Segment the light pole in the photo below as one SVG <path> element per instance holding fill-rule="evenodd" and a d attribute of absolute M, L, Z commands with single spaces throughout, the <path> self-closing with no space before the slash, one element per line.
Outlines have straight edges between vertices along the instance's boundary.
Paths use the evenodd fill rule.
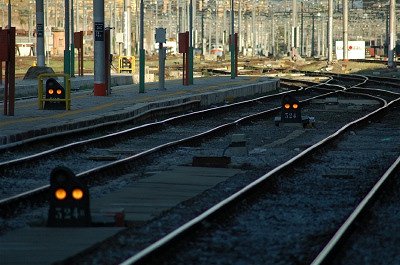
<path fill-rule="evenodd" d="M 315 55 L 315 51 L 314 53 L 315 49 L 315 16 L 313 12 L 312 15 L 312 25 L 311 46 L 311 57 L 314 57 Z"/>
<path fill-rule="evenodd" d="M 333 0 L 328 0 L 328 64 L 332 64 L 333 60 Z"/>
<path fill-rule="evenodd" d="M 389 16 L 389 34 L 388 53 L 388 67 L 391 68 L 395 68 L 396 66 L 394 59 L 395 59 L 395 53 L 396 39 L 396 35 L 395 20 L 396 20 L 395 16 L 396 14 L 395 9 L 396 1 L 394 0 L 390 0 L 389 9 L 390 7 Z"/>
<path fill-rule="evenodd" d="M 236 54 L 235 46 L 235 42 L 234 23 L 234 0 L 231 0 L 231 38 L 230 42 L 231 46 L 230 48 L 231 56 L 231 79 L 235 79 L 236 75 L 235 62 L 235 52 Z"/>
<path fill-rule="evenodd" d="M 347 62 L 348 60 L 348 0 L 343 0 L 343 61 Z"/>
<path fill-rule="evenodd" d="M 140 3 L 140 38 L 139 61 L 140 65 L 139 74 L 139 93 L 144 93 L 145 91 L 145 59 L 144 40 L 144 5 L 143 0 L 141 0 Z"/>

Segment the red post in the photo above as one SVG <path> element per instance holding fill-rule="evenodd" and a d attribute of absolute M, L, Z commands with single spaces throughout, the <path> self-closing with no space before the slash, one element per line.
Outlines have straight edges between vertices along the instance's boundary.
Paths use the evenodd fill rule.
<path fill-rule="evenodd" d="M 14 116 L 15 95 L 15 32 L 15 27 L 11 27 L 9 31 L 9 55 L 10 53 L 9 60 L 9 108 L 8 115 L 10 116 Z"/>
<path fill-rule="evenodd" d="M 237 77 L 238 75 L 238 33 L 236 33 L 234 34 L 235 48 L 235 71 Z"/>
<path fill-rule="evenodd" d="M 189 49 L 189 32 L 187 31 L 184 33 L 179 33 L 179 53 L 183 53 L 183 85 L 189 85 L 189 80 L 188 76 L 189 70 L 189 59 L 190 59 L 188 55 Z"/>
<path fill-rule="evenodd" d="M 78 74 L 79 76 L 83 76 L 83 31 L 79 31 L 81 32 L 74 32 L 74 46 L 77 50 L 78 48 Z"/>

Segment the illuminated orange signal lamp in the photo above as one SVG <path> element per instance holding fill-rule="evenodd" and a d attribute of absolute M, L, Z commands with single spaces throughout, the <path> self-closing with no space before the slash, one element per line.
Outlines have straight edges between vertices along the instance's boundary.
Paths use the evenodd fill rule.
<path fill-rule="evenodd" d="M 89 197 L 89 191 L 86 185 L 78 178 L 75 175 L 71 170 L 65 167 L 57 167 L 52 170 L 50 178 L 50 193 L 51 195 L 49 200 L 50 204 L 47 225 L 53 227 L 74 227 L 91 226 L 91 219 Z"/>

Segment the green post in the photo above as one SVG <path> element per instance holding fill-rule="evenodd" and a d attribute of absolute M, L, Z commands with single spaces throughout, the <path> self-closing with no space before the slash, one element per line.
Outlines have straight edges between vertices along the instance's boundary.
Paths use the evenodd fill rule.
<path fill-rule="evenodd" d="M 71 48 L 70 52 L 71 56 L 70 63 L 71 70 L 70 71 L 70 76 L 73 77 L 75 76 L 75 55 L 74 57 L 75 52 L 73 51 L 75 51 L 74 44 L 71 44 Z"/>
<path fill-rule="evenodd" d="M 70 70 L 71 72 L 71 64 L 70 62 L 71 58 L 71 54 L 69 50 L 64 50 L 64 74 L 66 74 L 70 75 L 71 74 Z"/>
<path fill-rule="evenodd" d="M 230 46 L 231 60 L 231 79 L 235 79 L 236 75 L 235 70 L 235 47 L 234 34 L 231 34 L 231 42 Z"/>
<path fill-rule="evenodd" d="M 140 49 L 140 55 L 139 62 L 140 66 L 139 71 L 139 93 L 144 93 L 145 91 L 145 51 L 144 49 Z"/>
<path fill-rule="evenodd" d="M 188 68 L 189 66 L 189 71 L 188 75 L 189 79 L 189 84 L 192 85 L 193 83 L 193 58 L 194 60 L 193 55 L 193 49 L 194 51 L 193 47 L 189 47 L 189 64 Z"/>

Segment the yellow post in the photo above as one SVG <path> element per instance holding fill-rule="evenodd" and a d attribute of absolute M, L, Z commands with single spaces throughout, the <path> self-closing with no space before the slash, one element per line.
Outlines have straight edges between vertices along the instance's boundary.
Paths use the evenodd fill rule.
<path fill-rule="evenodd" d="M 43 109 L 43 105 L 45 101 L 52 102 L 60 102 L 65 101 L 66 110 L 70 110 L 71 104 L 71 97 L 70 92 L 71 88 L 70 81 L 70 76 L 67 74 L 40 74 L 38 77 L 38 101 L 39 109 L 41 110 Z M 42 97 L 44 96 L 43 89 L 43 82 L 44 78 L 50 78 L 53 77 L 64 77 L 65 95 L 65 99 L 49 99 Z"/>

